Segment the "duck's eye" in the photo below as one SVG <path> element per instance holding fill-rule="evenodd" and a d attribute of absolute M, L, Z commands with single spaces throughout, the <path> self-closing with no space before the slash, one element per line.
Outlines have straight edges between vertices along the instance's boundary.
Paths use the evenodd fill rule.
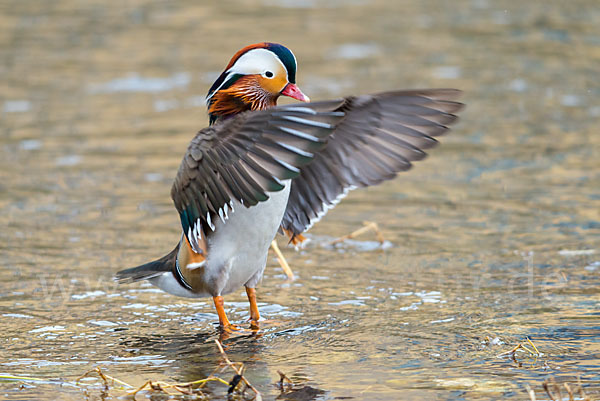
<path fill-rule="evenodd" d="M 272 78 L 274 76 L 273 72 L 269 71 L 267 71 L 263 74 L 268 78 Z"/>

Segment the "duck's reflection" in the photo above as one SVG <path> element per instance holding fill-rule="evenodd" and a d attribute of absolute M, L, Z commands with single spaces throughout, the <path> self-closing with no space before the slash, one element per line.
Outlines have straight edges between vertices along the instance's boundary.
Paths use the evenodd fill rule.
<path fill-rule="evenodd" d="M 169 367 L 165 370 L 165 374 L 177 382 L 189 382 L 208 377 L 213 374 L 227 371 L 227 367 L 215 342 L 219 340 L 228 358 L 234 362 L 240 362 L 249 365 L 247 371 L 249 375 L 259 378 L 257 385 L 268 385 L 272 383 L 269 376 L 266 363 L 262 362 L 261 355 L 265 345 L 258 340 L 264 335 L 261 331 L 242 330 L 234 332 L 223 331 L 219 327 L 192 335 L 175 334 L 169 335 L 152 335 L 144 336 L 136 335 L 123 339 L 119 344 L 128 351 L 138 354 L 162 355 L 170 360 Z"/>

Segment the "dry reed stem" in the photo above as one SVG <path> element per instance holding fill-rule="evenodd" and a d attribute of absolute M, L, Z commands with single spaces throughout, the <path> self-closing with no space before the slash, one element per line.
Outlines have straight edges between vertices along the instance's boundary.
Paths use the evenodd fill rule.
<path fill-rule="evenodd" d="M 284 381 L 286 381 L 290 387 L 293 387 L 294 384 L 293 383 L 282 371 L 278 370 L 277 371 L 277 372 L 280 376 L 280 380 L 279 382 L 280 388 L 283 392 L 284 386 Z"/>
<path fill-rule="evenodd" d="M 564 387 L 565 387 L 569 395 L 569 401 L 574 401 L 573 393 L 570 387 L 567 383 L 564 383 Z"/>
<path fill-rule="evenodd" d="M 242 363 L 240 368 L 236 368 L 235 364 L 232 363 L 227 356 L 219 340 L 215 339 L 215 342 L 223 358 L 229 367 L 231 367 L 246 385 L 249 388 L 256 394 L 254 399 L 258 401 L 262 401 L 262 397 L 260 392 L 253 386 L 251 384 L 243 375 L 243 371 L 244 367 Z"/>
<path fill-rule="evenodd" d="M 558 385 L 554 379 L 552 379 L 554 389 L 555 389 L 558 395 L 558 399 L 561 400 L 562 400 L 562 396 L 559 385 Z"/>
<path fill-rule="evenodd" d="M 548 384 L 545 381 L 543 384 L 543 387 L 546 392 L 546 393 L 551 401 L 556 401 L 556 400 L 552 394 L 550 392 Z"/>
<path fill-rule="evenodd" d="M 563 400 L 560 388 L 561 388 L 554 378 L 550 378 L 545 380 L 542 384 L 542 386 L 551 401 L 558 401 Z M 569 396 L 569 401 L 575 401 L 575 392 L 578 392 L 581 400 L 586 401 L 592 401 L 583 390 L 583 386 L 581 382 L 580 377 L 578 377 L 578 384 L 572 388 L 568 383 L 562 383 Z M 528 384 L 525 384 L 524 386 L 528 394 L 531 401 L 536 401 L 536 397 L 534 392 Z"/>
<path fill-rule="evenodd" d="M 582 397 L 584 401 L 589 401 L 590 399 L 585 393 L 583 389 L 583 386 L 581 382 L 581 378 L 582 377 L 578 376 L 578 380 L 579 392 L 580 396 Z"/>
<path fill-rule="evenodd" d="M 278 260 L 279 263 L 282 269 L 287 276 L 288 280 L 292 281 L 295 280 L 295 276 L 283 254 L 278 246 L 276 240 L 272 240 L 271 247 L 277 256 Z"/>
<path fill-rule="evenodd" d="M 534 392 L 532 388 L 527 384 L 525 384 L 525 387 L 528 394 L 530 398 L 530 401 L 536 401 L 536 397 Z"/>

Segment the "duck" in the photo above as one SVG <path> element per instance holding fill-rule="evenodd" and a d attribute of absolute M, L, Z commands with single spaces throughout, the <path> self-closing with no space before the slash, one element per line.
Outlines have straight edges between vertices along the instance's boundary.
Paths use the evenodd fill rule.
<path fill-rule="evenodd" d="M 116 280 L 124 284 L 145 280 L 172 295 L 191 298 L 212 297 L 222 331 L 237 330 L 225 313 L 224 296 L 244 287 L 249 301 L 250 328 L 258 330 L 260 317 L 256 289 L 262 279 L 271 242 L 278 233 L 287 237 L 291 244 L 298 245 L 305 240 L 304 234 L 350 191 L 393 179 L 400 172 L 409 170 L 414 162 L 424 159 L 427 151 L 438 143 L 437 137 L 447 133 L 464 105 L 456 100 L 462 91 L 454 89 L 427 89 L 397 90 L 312 102 L 297 85 L 297 59 L 290 49 L 278 43 L 262 42 L 247 46 L 237 51 L 210 88 L 206 97 L 209 125 L 194 136 L 183 157 L 171 189 L 171 196 L 180 218 L 182 231 L 179 241 L 172 251 L 159 259 L 116 273 Z M 300 102 L 277 106 L 277 101 L 282 95 Z"/>

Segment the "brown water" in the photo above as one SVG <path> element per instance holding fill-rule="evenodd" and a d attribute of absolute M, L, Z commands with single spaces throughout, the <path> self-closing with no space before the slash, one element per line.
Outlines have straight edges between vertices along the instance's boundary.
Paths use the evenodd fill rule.
<path fill-rule="evenodd" d="M 312 242 L 301 252 L 283 249 L 299 279 L 287 284 L 275 259 L 270 258 L 259 297 L 261 313 L 268 320 L 260 336 L 238 335 L 224 342 L 230 359 L 246 363 L 248 379 L 270 400 L 281 394 L 274 385 L 280 369 L 298 383 L 322 390 L 320 398 L 352 397 L 356 399 L 528 399 L 524 389 L 529 384 L 542 399 L 542 382 L 549 377 L 573 384 L 579 376 L 593 398 L 600 396 L 600 100 L 600 8 L 597 1 L 383 1 L 250 0 L 207 5 L 192 1 L 166 2 L 130 0 L 117 7 L 102 1 L 4 1 L 0 3 L 0 281 L 0 374 L 33 376 L 47 381 L 0 381 L 0 397 L 11 399 L 115 399 L 120 393 L 102 394 L 96 381 L 85 391 L 70 385 L 78 375 L 99 365 L 108 374 L 138 385 L 147 380 L 185 381 L 205 377 L 218 366 L 216 317 L 210 300 L 191 301 L 167 295 L 145 284 L 118 287 L 110 278 L 117 270 L 151 260 L 169 251 L 178 239 L 180 227 L 169 197 L 170 183 L 189 140 L 207 121 L 202 99 L 215 76 L 238 48 L 260 40 L 280 41 L 293 49 L 299 61 L 299 85 L 311 98 L 318 99 L 404 87 L 456 87 L 464 90 L 467 108 L 451 136 L 412 171 L 385 185 L 353 193 L 312 230 Z M 378 222 L 391 246 L 382 251 L 368 234 L 333 249 L 322 244 L 359 227 L 364 219 Z M 518 352 L 515 359 L 497 356 L 528 337 L 543 354 L 537 358 Z M 247 305 L 241 292 L 227 298 L 230 317 L 239 323 L 247 318 Z M 216 399 L 224 397 L 226 386 L 209 386 Z"/>

